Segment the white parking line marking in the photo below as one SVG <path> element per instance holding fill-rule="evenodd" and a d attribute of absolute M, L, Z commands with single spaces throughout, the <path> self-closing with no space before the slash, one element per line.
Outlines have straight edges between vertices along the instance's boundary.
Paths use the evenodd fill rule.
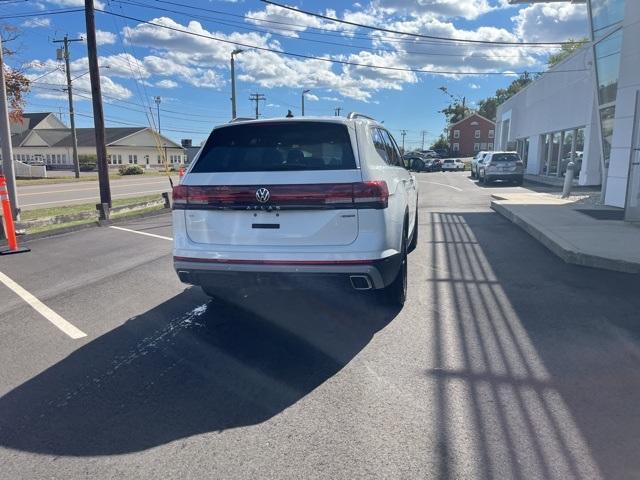
<path fill-rule="evenodd" d="M 422 180 L 419 182 L 424 183 L 426 183 L 438 185 L 446 187 L 451 188 L 458 191 L 463 191 L 463 189 L 451 185 L 435 182 L 434 182 Z"/>
<path fill-rule="evenodd" d="M 0 281 L 20 297 L 35 310 L 63 332 L 73 339 L 86 338 L 86 334 L 70 323 L 63 318 L 44 304 L 33 295 L 0 271 Z"/>
<path fill-rule="evenodd" d="M 110 226 L 110 228 L 123 231 L 129 232 L 152 237 L 170 241 L 174 241 L 172 237 L 163 236 L 155 234 L 144 232 L 126 228 L 114 226 Z"/>

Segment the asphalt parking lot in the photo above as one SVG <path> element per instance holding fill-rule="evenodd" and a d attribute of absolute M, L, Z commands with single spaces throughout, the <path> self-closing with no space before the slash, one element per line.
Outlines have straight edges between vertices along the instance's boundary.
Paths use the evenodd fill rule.
<path fill-rule="evenodd" d="M 171 222 L 169 214 L 32 241 L 30 253 L 0 259 L 0 479 L 37 478 L 257 478 L 640 479 L 640 341 L 638 277 L 567 265 L 488 207 L 490 193 L 513 186 L 480 187 L 463 172 L 420 174 L 420 246 L 410 255 L 409 300 L 401 311 L 381 307 L 371 296 L 345 291 L 330 283 L 291 284 L 286 290 L 247 288 L 237 291 L 227 305 L 212 303 L 199 289 L 180 284 L 171 266 Z"/>

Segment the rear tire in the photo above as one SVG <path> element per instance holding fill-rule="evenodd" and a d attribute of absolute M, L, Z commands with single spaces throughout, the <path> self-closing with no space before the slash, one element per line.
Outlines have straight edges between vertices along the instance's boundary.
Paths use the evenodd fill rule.
<path fill-rule="evenodd" d="M 403 231 L 403 238 L 401 250 L 401 264 L 395 279 L 386 287 L 382 291 L 384 302 L 388 305 L 393 307 L 402 308 L 406 300 L 407 290 L 408 269 L 407 254 L 407 229 L 406 225 Z"/>
<path fill-rule="evenodd" d="M 516 186 L 522 186 L 523 184 L 523 178 L 520 178 L 514 182 Z"/>

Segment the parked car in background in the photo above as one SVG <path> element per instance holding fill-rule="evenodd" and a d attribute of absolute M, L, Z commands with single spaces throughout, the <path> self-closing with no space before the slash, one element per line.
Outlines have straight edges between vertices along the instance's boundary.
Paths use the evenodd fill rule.
<path fill-rule="evenodd" d="M 248 285 L 285 285 L 288 278 L 333 277 L 356 290 L 376 290 L 390 305 L 403 306 L 407 290 L 407 254 L 416 248 L 418 236 L 418 183 L 405 164 L 394 139 L 383 125 L 367 117 L 353 113 L 346 117 L 312 117 L 260 120 L 232 123 L 215 128 L 179 185 L 173 188 L 174 267 L 182 282 L 201 286 L 206 295 L 224 300 L 227 290 Z"/>
<path fill-rule="evenodd" d="M 464 162 L 462 160 L 458 159 L 445 159 L 442 163 L 442 168 L 441 166 L 442 171 L 463 171 L 465 168 Z"/>
<path fill-rule="evenodd" d="M 434 158 L 430 160 L 429 169 L 428 171 L 432 172 L 436 172 L 441 171 L 442 167 L 442 160 L 438 158 Z"/>
<path fill-rule="evenodd" d="M 471 165 L 471 178 L 478 178 L 478 163 L 484 159 L 484 158 L 488 152 L 489 151 L 481 151 L 476 154 L 476 156 L 472 158 Z"/>
<path fill-rule="evenodd" d="M 439 157 L 438 153 L 433 150 L 422 150 L 421 153 L 428 158 L 439 158 Z"/>
<path fill-rule="evenodd" d="M 479 179 L 481 183 L 485 185 L 497 180 L 512 182 L 518 185 L 523 185 L 524 166 L 522 160 L 517 152 L 488 152 L 479 166 Z"/>
<path fill-rule="evenodd" d="M 418 172 L 427 171 L 426 166 L 429 160 L 421 155 L 415 152 L 411 152 L 404 155 L 403 158 L 408 166 L 410 170 Z"/>

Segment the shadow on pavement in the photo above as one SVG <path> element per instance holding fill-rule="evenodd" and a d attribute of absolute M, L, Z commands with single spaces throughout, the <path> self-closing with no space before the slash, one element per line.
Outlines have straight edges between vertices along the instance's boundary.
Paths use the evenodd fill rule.
<path fill-rule="evenodd" d="M 640 277 L 566 265 L 532 239 L 494 213 L 432 213 L 429 236 L 430 258 L 434 268 L 428 279 L 436 312 L 432 334 L 434 339 L 433 365 L 426 373 L 436 384 L 434 411 L 442 459 L 437 478 L 457 478 L 452 465 L 470 464 L 476 472 L 467 478 L 621 479 L 640 478 L 640 326 L 637 313 L 640 309 Z M 455 447 L 462 436 L 470 443 L 464 450 Z"/>
<path fill-rule="evenodd" d="M 12 391 L 0 399 L 0 445 L 17 450 L 47 454 L 75 456 L 113 455 L 139 451 L 200 433 L 217 431 L 264 422 L 295 403 L 342 369 L 398 312 L 379 307 L 368 297 L 314 287 L 310 289 L 272 292 L 243 291 L 224 306 L 208 301 L 197 288 L 192 288 L 85 345 L 60 362 Z"/>

